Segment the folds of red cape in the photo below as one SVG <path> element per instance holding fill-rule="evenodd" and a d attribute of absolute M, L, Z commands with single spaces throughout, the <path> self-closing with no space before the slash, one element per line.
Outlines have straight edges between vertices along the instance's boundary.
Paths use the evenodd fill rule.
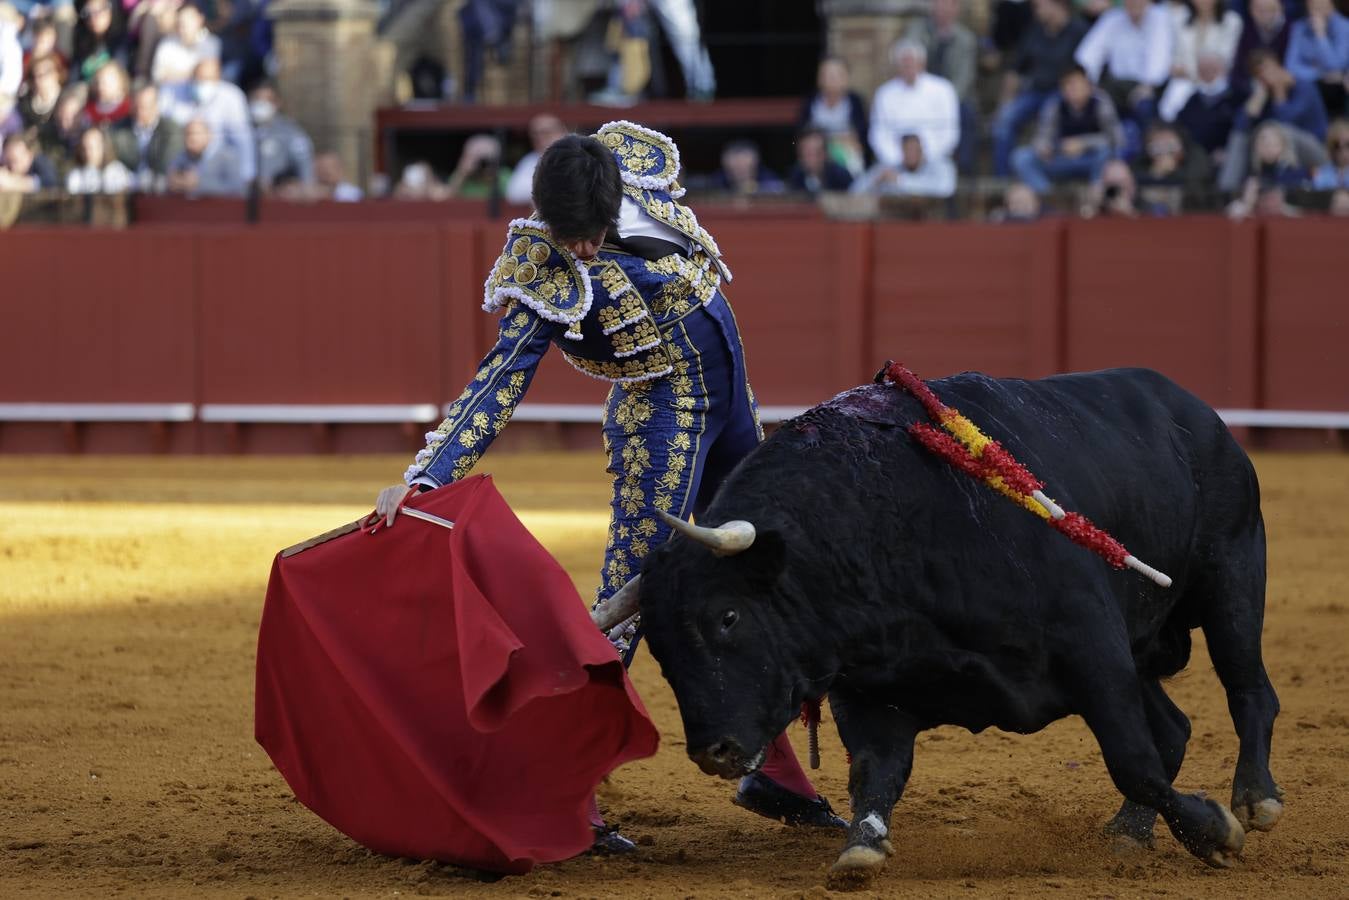
<path fill-rule="evenodd" d="M 302 803 L 354 840 L 376 851 L 514 874 L 576 855 L 591 846 L 587 801 L 600 781 L 618 765 L 655 753 L 659 737 L 610 643 L 594 627 L 567 573 L 518 521 L 489 478 L 477 477 L 416 497 L 411 504 L 457 523 L 453 531 L 408 516 L 372 535 L 357 530 L 273 564 L 260 631 L 256 675 L 255 735 Z"/>

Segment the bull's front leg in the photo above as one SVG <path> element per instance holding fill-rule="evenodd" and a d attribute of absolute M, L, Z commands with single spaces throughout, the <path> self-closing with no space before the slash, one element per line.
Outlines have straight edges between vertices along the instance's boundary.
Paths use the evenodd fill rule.
<path fill-rule="evenodd" d="M 851 757 L 849 788 L 852 812 L 852 821 L 844 849 L 829 872 L 828 885 L 831 889 L 844 890 L 863 887 L 880 872 L 893 849 L 889 837 L 889 824 L 893 808 L 901 797 L 912 768 L 915 738 L 919 729 L 913 719 L 894 707 L 868 702 L 836 688 L 830 695 L 830 704 L 840 736 Z"/>

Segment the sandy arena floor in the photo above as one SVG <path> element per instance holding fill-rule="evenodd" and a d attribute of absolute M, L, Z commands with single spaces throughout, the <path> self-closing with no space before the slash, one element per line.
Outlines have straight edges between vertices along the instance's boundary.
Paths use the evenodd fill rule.
<path fill-rule="evenodd" d="M 634 668 L 636 682 L 665 736 L 658 756 L 618 771 L 600 795 L 608 813 L 645 846 L 631 861 L 581 859 L 486 885 L 447 866 L 379 857 L 355 845 L 297 804 L 251 735 L 255 635 L 270 561 L 275 550 L 366 512 L 377 488 L 396 479 L 406 461 L 389 458 L 267 460 L 0 458 L 0 897 L 235 897 L 451 895 L 473 897 L 822 897 L 824 872 L 840 847 L 835 836 L 789 830 L 732 807 L 729 784 L 704 776 L 686 759 L 674 700 L 645 653 Z M 1349 897 L 1349 597 L 1349 457 L 1266 456 L 1259 459 L 1271 553 L 1265 655 L 1282 703 L 1272 768 L 1288 794 L 1287 815 L 1273 834 L 1251 836 L 1240 869 L 1206 870 L 1162 830 L 1155 852 L 1113 857 L 1098 829 L 1119 804 L 1094 743 L 1079 720 L 1064 721 L 1033 737 L 941 729 L 921 737 L 912 783 L 893 820 L 897 854 L 871 893 L 878 896 Z M 573 574 L 583 594 L 592 590 L 604 533 L 607 489 L 599 454 L 576 456 L 505 456 L 487 461 L 508 499 Z M 1194 735 L 1178 785 L 1227 797 L 1237 747 L 1223 697 L 1197 633 L 1195 660 L 1170 690 L 1194 722 Z M 818 785 L 837 807 L 846 809 L 844 754 L 827 726 Z"/>

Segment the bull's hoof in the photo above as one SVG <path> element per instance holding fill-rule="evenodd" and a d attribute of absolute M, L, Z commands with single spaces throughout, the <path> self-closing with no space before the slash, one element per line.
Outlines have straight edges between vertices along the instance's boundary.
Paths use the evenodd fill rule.
<path fill-rule="evenodd" d="M 888 840 L 881 840 L 878 847 L 859 845 L 846 848 L 832 866 L 827 876 L 826 885 L 830 890 L 847 891 L 863 889 L 882 871 L 889 855 L 893 854 L 893 848 Z"/>
<path fill-rule="evenodd" d="M 1104 826 L 1103 831 L 1111 841 L 1112 851 L 1117 855 L 1131 855 L 1141 851 L 1154 849 L 1154 829 L 1157 813 L 1152 809 L 1133 802 L 1126 801 L 1116 815 Z"/>
<path fill-rule="evenodd" d="M 1258 831 L 1267 832 L 1272 830 L 1283 814 L 1283 803 L 1278 799 L 1272 798 L 1243 802 L 1234 796 L 1232 810 L 1237 820 L 1246 831 Z"/>
<path fill-rule="evenodd" d="M 1203 858 L 1206 863 L 1216 868 L 1229 868 L 1235 865 L 1244 845 L 1245 833 L 1239 821 L 1229 810 L 1216 803 L 1209 801 L 1223 816 L 1226 827 L 1226 834 L 1222 841 Z"/>

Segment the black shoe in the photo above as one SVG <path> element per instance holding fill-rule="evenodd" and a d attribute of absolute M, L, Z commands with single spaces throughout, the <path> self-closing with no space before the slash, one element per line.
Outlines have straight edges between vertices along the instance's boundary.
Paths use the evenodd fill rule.
<path fill-rule="evenodd" d="M 786 789 L 758 771 L 743 777 L 732 803 L 752 812 L 794 826 L 820 827 L 847 830 L 848 822 L 835 814 L 825 797 L 819 797 L 813 800 Z"/>
<path fill-rule="evenodd" d="M 600 856 L 611 856 L 629 854 L 637 851 L 637 844 L 625 837 L 614 827 L 599 828 L 591 826 L 595 837 L 589 853 Z"/>

